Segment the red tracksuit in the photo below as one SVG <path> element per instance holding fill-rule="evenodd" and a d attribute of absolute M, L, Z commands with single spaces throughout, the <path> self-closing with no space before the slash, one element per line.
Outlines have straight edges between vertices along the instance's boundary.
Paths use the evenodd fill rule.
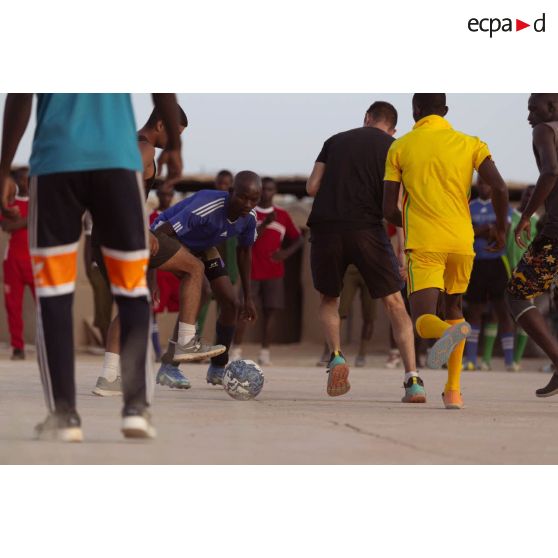
<path fill-rule="evenodd" d="M 18 349 L 24 349 L 23 332 L 23 298 L 25 286 L 29 286 L 34 296 L 34 287 L 31 260 L 29 250 L 27 227 L 12 232 L 3 262 L 4 282 L 4 296 L 12 347 Z M 13 205 L 19 206 L 21 217 L 27 217 L 28 211 L 28 197 L 16 197 Z"/>

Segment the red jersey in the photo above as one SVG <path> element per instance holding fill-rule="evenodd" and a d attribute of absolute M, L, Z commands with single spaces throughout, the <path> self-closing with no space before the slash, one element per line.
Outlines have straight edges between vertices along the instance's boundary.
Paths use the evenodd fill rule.
<path fill-rule="evenodd" d="M 4 259 L 8 259 L 8 257 L 18 259 L 29 260 L 30 258 L 27 226 L 10 233 L 10 239 L 6 251 Z M 29 198 L 25 197 L 15 196 L 14 202 L 10 206 L 18 206 L 20 211 L 20 216 L 24 218 L 28 216 L 28 210 Z"/>
<path fill-rule="evenodd" d="M 275 211 L 275 220 L 270 223 L 259 234 L 252 248 L 252 259 L 251 278 L 254 280 L 264 280 L 280 278 L 284 276 L 284 261 L 277 262 L 272 260 L 271 256 L 280 249 L 285 236 L 289 240 L 293 241 L 299 238 L 301 234 L 299 229 L 295 225 L 287 211 L 277 206 L 273 206 L 265 209 L 258 206 L 254 209 L 256 209 L 258 227 L 271 212 Z"/>

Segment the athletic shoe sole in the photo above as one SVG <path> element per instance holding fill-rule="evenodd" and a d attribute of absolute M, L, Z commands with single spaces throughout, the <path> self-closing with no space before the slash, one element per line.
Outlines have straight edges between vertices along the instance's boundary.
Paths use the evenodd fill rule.
<path fill-rule="evenodd" d="M 177 384 L 171 380 L 164 376 L 162 380 L 159 380 L 157 377 L 156 384 L 166 386 L 172 389 L 188 389 L 192 388 L 190 383 L 186 384 L 183 383 Z"/>
<path fill-rule="evenodd" d="M 99 396 L 104 397 L 117 396 L 121 396 L 123 391 L 106 390 L 99 388 L 94 388 L 92 391 L 93 394 Z"/>
<path fill-rule="evenodd" d="M 198 361 L 213 357 L 218 356 L 222 354 L 227 350 L 224 346 L 210 351 L 191 353 L 175 353 L 173 359 L 174 361 L 182 363 L 189 362 Z"/>
<path fill-rule="evenodd" d="M 426 395 L 424 394 L 416 394 L 409 396 L 405 395 L 402 399 L 401 401 L 404 403 L 426 403 Z"/>
<path fill-rule="evenodd" d="M 211 385 L 215 386 L 219 385 L 223 385 L 223 383 L 222 379 L 215 380 L 211 379 L 206 379 L 206 382 Z"/>
<path fill-rule="evenodd" d="M 71 427 L 73 428 L 68 428 L 53 430 L 46 431 L 42 433 L 37 435 L 37 439 L 43 441 L 56 441 L 70 443 L 78 443 L 83 441 L 83 433 L 81 427 Z"/>
<path fill-rule="evenodd" d="M 429 369 L 438 369 L 447 363 L 455 347 L 469 335 L 471 331 L 471 326 L 466 322 L 461 322 L 450 327 L 444 334 L 432 347 L 427 357 L 426 364 Z"/>
<path fill-rule="evenodd" d="M 349 366 L 346 364 L 339 364 L 328 370 L 327 394 L 332 397 L 340 396 L 346 394 L 350 389 L 350 384 L 348 380 L 349 372 Z"/>
<path fill-rule="evenodd" d="M 149 422 L 143 416 L 132 416 L 123 418 L 121 431 L 125 438 L 144 439 L 150 439 L 155 438 L 156 434 L 155 428 L 149 424 Z"/>
<path fill-rule="evenodd" d="M 445 397 L 444 399 L 444 394 L 442 394 L 442 398 L 445 408 L 451 410 L 458 410 L 462 409 L 464 405 L 462 401 L 459 403 L 446 402 Z"/>
<path fill-rule="evenodd" d="M 558 388 L 555 389 L 545 393 L 540 393 L 540 391 L 538 389 L 535 393 L 537 397 L 542 398 L 549 397 L 558 394 Z"/>

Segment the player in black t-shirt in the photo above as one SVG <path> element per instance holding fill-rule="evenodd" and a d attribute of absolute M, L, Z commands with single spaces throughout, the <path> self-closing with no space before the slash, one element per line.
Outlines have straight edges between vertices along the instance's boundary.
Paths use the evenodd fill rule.
<path fill-rule="evenodd" d="M 416 371 L 413 330 L 400 292 L 403 286 L 400 268 L 383 224 L 383 184 L 386 156 L 393 139 L 398 113 L 390 103 L 376 102 L 366 111 L 363 127 L 335 134 L 324 143 L 307 184 L 307 193 L 315 198 L 308 224 L 311 230 L 311 264 L 314 287 L 321 293 L 320 317 L 331 353 L 328 369 L 327 393 L 331 396 L 343 395 L 351 389 L 348 379 L 349 369 L 340 347 L 339 298 L 345 272 L 349 264 L 354 264 L 362 274 L 372 298 L 381 298 L 391 321 L 396 339 L 405 365 L 405 402 L 426 402 L 422 381 Z"/>

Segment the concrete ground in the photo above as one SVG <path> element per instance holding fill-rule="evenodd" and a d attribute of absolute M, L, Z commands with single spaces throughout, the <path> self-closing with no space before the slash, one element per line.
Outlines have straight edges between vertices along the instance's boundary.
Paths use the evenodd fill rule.
<path fill-rule="evenodd" d="M 33 426 L 46 415 L 37 366 L 32 355 L 25 362 L 12 363 L 5 354 L 0 356 L 0 463 L 23 464 L 428 464 L 529 464 L 558 463 L 558 438 L 557 434 L 558 396 L 537 400 L 533 390 L 546 384 L 550 375 L 538 371 L 542 360 L 526 360 L 523 372 L 464 372 L 462 387 L 466 408 L 460 411 L 443 410 L 440 397 L 446 374 L 442 371 L 422 371 L 429 400 L 425 405 L 401 404 L 402 372 L 383 368 L 384 355 L 370 357 L 366 368 L 353 368 L 350 377 L 353 389 L 345 396 L 330 399 L 325 392 L 326 374 L 314 365 L 320 347 L 283 346 L 273 350 L 274 365 L 265 369 L 265 386 L 257 400 L 246 402 L 232 400 L 221 387 L 211 387 L 205 383 L 206 365 L 191 365 L 186 369 L 194 387 L 188 391 L 179 391 L 157 386 L 153 408 L 154 421 L 160 435 L 153 442 L 124 441 L 119 430 L 120 398 L 99 398 L 91 393 L 103 359 L 79 354 L 77 362 L 78 406 L 83 422 L 86 441 L 82 444 L 64 444 L 32 441 Z M 249 346 L 245 358 L 255 357 L 258 349 Z"/>

